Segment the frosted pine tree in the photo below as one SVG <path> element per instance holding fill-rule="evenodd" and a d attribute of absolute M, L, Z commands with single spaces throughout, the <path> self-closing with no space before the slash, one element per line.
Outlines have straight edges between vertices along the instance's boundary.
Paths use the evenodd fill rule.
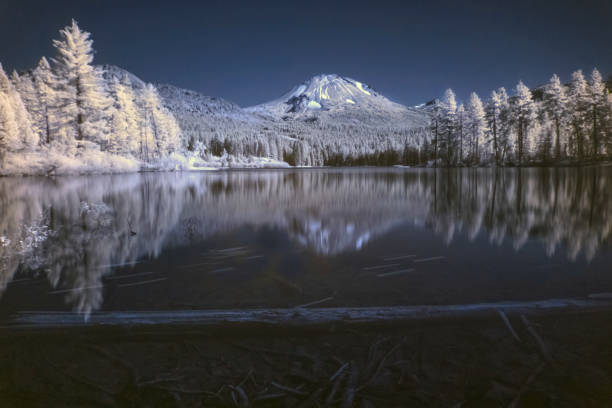
<path fill-rule="evenodd" d="M 37 137 L 32 130 L 30 117 L 21 98 L 14 85 L 9 79 L 0 63 L 0 93 L 3 93 L 7 98 L 13 113 L 13 117 L 17 127 L 17 133 L 16 138 L 12 139 L 11 143 L 8 148 L 13 151 L 27 150 L 35 147 L 38 141 Z"/>
<path fill-rule="evenodd" d="M 482 158 L 486 158 L 487 150 L 486 151 L 487 145 L 485 137 L 486 133 L 486 117 L 484 108 L 482 102 L 476 93 L 472 91 L 467 108 L 467 125 L 470 138 L 470 153 L 472 164 L 478 164 Z"/>
<path fill-rule="evenodd" d="M 601 75 L 597 69 L 594 69 L 591 76 L 591 80 L 589 84 L 589 94 L 590 112 L 587 114 L 590 116 L 591 128 L 591 154 L 594 159 L 598 158 L 601 152 L 602 142 L 606 137 L 606 127 L 605 125 L 607 113 L 607 91 Z"/>
<path fill-rule="evenodd" d="M 466 113 L 465 108 L 463 104 L 459 104 L 456 115 L 456 135 L 458 142 L 458 162 L 462 164 L 464 159 L 464 139 L 465 129 Z"/>
<path fill-rule="evenodd" d="M 128 77 L 125 76 L 120 80 L 113 76 L 110 82 L 110 88 L 115 100 L 112 116 L 112 133 L 109 137 L 109 151 L 119 154 L 128 154 L 138 155 L 140 144 L 140 134 L 143 123 L 143 119 L 140 110 L 135 102 L 135 95 Z"/>
<path fill-rule="evenodd" d="M 608 156 L 612 156 L 612 93 L 608 90 L 606 99 L 607 99 L 605 120 L 606 128 L 606 137 L 604 142 L 606 148 L 606 152 Z"/>
<path fill-rule="evenodd" d="M 518 164 L 519 166 L 523 164 L 524 156 L 529 153 L 530 149 L 529 142 L 529 132 L 536 119 L 536 110 L 530 89 L 521 82 L 520 80 L 516 87 L 516 99 L 514 107 L 514 113 L 516 121 L 517 131 L 517 144 L 516 148 Z"/>
<path fill-rule="evenodd" d="M 181 134 L 180 129 L 174 117 L 166 108 L 162 106 L 158 92 L 153 85 L 147 84 L 142 93 L 142 103 L 144 111 L 145 125 L 145 132 L 142 151 L 146 161 L 155 156 L 162 157 L 180 149 L 180 136 Z"/>
<path fill-rule="evenodd" d="M 440 155 L 444 161 L 445 165 L 450 167 L 456 165 L 456 159 L 457 141 L 455 137 L 455 127 L 457 104 L 454 92 L 450 88 L 446 90 L 441 103 L 441 115 L 439 135 L 439 149 Z"/>
<path fill-rule="evenodd" d="M 554 74 L 545 88 L 544 95 L 544 109 L 548 116 L 553 121 L 554 133 L 555 137 L 554 144 L 554 159 L 559 160 L 561 156 L 561 136 L 566 124 L 568 99 L 565 88 L 561 83 L 559 77 L 555 74 Z"/>
<path fill-rule="evenodd" d="M 508 103 L 508 98 L 505 90 L 503 87 L 498 90 L 491 93 L 491 100 L 486 109 L 487 121 L 490 134 L 491 135 L 490 140 L 492 144 L 491 149 L 496 166 L 502 165 L 507 145 L 506 134 L 504 131 L 504 116 L 507 112 L 509 106 Z"/>
<path fill-rule="evenodd" d="M 73 20 L 71 25 L 60 30 L 61 40 L 54 40 L 53 44 L 59 54 L 54 60 L 58 75 L 61 79 L 59 93 L 61 100 L 58 112 L 63 130 L 68 134 L 72 133 L 77 141 L 88 141 L 97 143 L 103 147 L 107 142 L 109 131 L 109 109 L 111 105 L 111 101 L 104 88 L 100 73 L 92 65 L 94 52 L 92 46 L 93 42 L 90 38 L 90 33 L 81 30 L 78 26 L 77 22 Z"/>
<path fill-rule="evenodd" d="M 0 168 L 3 165 L 6 155 L 10 148 L 18 143 L 18 128 L 10 99 L 4 92 L 0 91 Z"/>
<path fill-rule="evenodd" d="M 430 111 L 430 136 L 432 147 L 434 164 L 437 168 L 438 162 L 439 143 L 441 135 L 441 123 L 443 119 L 443 110 L 442 105 L 440 101 L 436 99 Z"/>
<path fill-rule="evenodd" d="M 10 78 L 16 90 L 20 96 L 27 111 L 30 119 L 31 129 L 39 138 L 42 130 L 39 126 L 40 122 L 36 120 L 36 113 L 39 109 L 40 102 L 36 91 L 32 76 L 28 74 L 20 75 L 15 71 L 13 71 Z"/>
<path fill-rule="evenodd" d="M 32 75 L 38 102 L 32 112 L 32 116 L 33 120 L 36 124 L 42 142 L 48 145 L 52 142 L 52 134 L 54 130 L 54 126 L 55 122 L 54 113 L 56 109 L 57 101 L 57 89 L 59 85 L 58 79 L 51 69 L 49 63 L 45 57 L 42 57 Z"/>
<path fill-rule="evenodd" d="M 585 137 L 587 130 L 587 119 L 589 107 L 589 96 L 588 85 L 580 69 L 572 74 L 572 80 L 568 103 L 569 109 L 569 114 L 572 130 L 570 141 L 571 147 L 571 151 L 577 160 L 583 160 L 586 154 Z"/>

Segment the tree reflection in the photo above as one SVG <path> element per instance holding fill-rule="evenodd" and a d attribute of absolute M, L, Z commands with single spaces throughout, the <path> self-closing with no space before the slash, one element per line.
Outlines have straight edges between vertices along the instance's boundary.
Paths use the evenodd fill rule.
<path fill-rule="evenodd" d="M 448 244 L 459 235 L 472 239 L 485 232 L 491 243 L 499 245 L 509 239 L 517 251 L 529 240 L 542 241 L 549 256 L 562 249 L 572 261 L 582 253 L 588 261 L 609 241 L 612 223 L 612 168 L 577 169 L 500 169 L 410 170 L 368 169 L 162 174 L 146 174 L 53 178 L 0 178 L 0 294 L 18 273 L 42 274 L 56 290 L 65 290 L 65 301 L 87 315 L 102 305 L 102 278 L 116 265 L 131 263 L 145 257 L 154 258 L 167 248 L 195 243 L 222 232 L 230 232 L 244 226 L 272 227 L 284 230 L 299 244 L 321 254 L 334 254 L 361 249 L 371 240 L 399 224 L 409 222 L 435 230 Z"/>

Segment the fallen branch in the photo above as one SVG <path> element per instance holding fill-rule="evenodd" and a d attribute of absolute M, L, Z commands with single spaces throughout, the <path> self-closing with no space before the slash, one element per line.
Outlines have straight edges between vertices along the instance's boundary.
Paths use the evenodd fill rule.
<path fill-rule="evenodd" d="M 537 376 L 545 366 L 545 363 L 540 363 L 536 368 L 530 375 L 525 382 L 521 387 L 513 400 L 508 407 L 512 408 L 516 407 L 519 402 L 522 395 L 531 385 L 535 380 Z"/>
<path fill-rule="evenodd" d="M 546 345 L 533 326 L 525 316 L 525 315 L 521 314 L 521 318 L 527 329 L 534 339 L 535 339 L 542 357 L 551 365 L 554 365 L 552 358 Z"/>
<path fill-rule="evenodd" d="M 387 261 L 392 261 L 404 259 L 414 258 L 417 255 L 413 254 L 409 254 L 411 255 L 396 256 L 396 257 L 385 258 L 382 260 Z"/>
<path fill-rule="evenodd" d="M 428 262 L 431 261 L 440 260 L 445 258 L 445 256 L 437 256 L 433 257 L 425 258 L 416 259 L 415 258 L 414 263 Z"/>
<path fill-rule="evenodd" d="M 276 388 L 282 391 L 284 391 L 288 393 L 300 396 L 306 396 L 309 394 L 308 393 L 295 388 L 293 388 L 274 382 L 269 383 Z"/>
<path fill-rule="evenodd" d="M 380 360 L 377 366 L 375 371 L 369 379 L 356 389 L 360 391 L 369 385 L 380 373 L 388 357 L 398 349 L 402 345 L 403 345 L 407 338 L 402 338 L 402 340 L 388 351 Z"/>
<path fill-rule="evenodd" d="M 384 269 L 395 266 L 399 266 L 401 264 L 397 263 L 393 263 L 391 264 L 379 265 L 367 267 L 362 268 L 362 270 L 367 271 L 373 270 Z"/>
<path fill-rule="evenodd" d="M 332 382 L 346 369 L 347 366 L 348 368 L 349 362 L 345 363 L 330 377 L 329 381 Z"/>
<path fill-rule="evenodd" d="M 510 332 L 511 334 L 517 342 L 521 343 L 521 341 L 518 335 L 512 326 L 507 316 L 503 310 L 499 309 L 497 311 L 502 320 Z"/>
<path fill-rule="evenodd" d="M 385 277 L 394 276 L 415 271 L 415 269 L 414 268 L 411 268 L 407 269 L 392 271 L 384 273 L 379 274 L 376 276 L 380 278 Z"/>
<path fill-rule="evenodd" d="M 304 304 L 296 306 L 294 307 L 297 308 L 303 308 L 326 302 L 334 299 L 334 297 L 332 296 L 330 297 L 326 297 L 326 298 L 314 301 Z"/>

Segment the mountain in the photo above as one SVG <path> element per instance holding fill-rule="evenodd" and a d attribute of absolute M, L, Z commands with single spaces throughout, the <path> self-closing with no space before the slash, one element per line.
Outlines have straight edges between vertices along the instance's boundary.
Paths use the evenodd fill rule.
<path fill-rule="evenodd" d="M 289 92 L 276 100 L 245 109 L 250 112 L 278 119 L 287 120 L 309 118 L 317 118 L 321 120 L 332 120 L 338 122 L 346 122 L 361 123 L 365 125 L 382 124 L 387 125 L 391 122 L 408 126 L 424 126 L 426 122 L 426 117 L 420 110 L 408 108 L 398 103 L 393 102 L 366 84 L 353 79 L 333 74 L 320 74 L 295 87 Z"/>
<path fill-rule="evenodd" d="M 245 108 L 219 97 L 207 96 L 195 91 L 164 84 L 155 84 L 162 106 L 174 116 L 181 130 L 182 151 L 190 151 L 204 156 L 207 162 L 215 161 L 212 156 L 227 156 L 227 165 L 238 166 L 250 157 L 267 158 L 296 165 L 318 166 L 328 164 L 341 164 L 346 161 L 357 160 L 362 164 L 379 164 L 383 153 L 396 152 L 387 164 L 394 164 L 407 146 L 417 149 L 426 139 L 427 114 L 425 110 L 406 107 L 390 100 L 369 86 L 356 80 L 332 74 L 316 76 L 297 86 L 279 99 L 259 105 Z M 127 76 L 136 92 L 142 90 L 146 83 L 133 74 L 116 66 L 107 65 L 98 67 L 107 83 L 113 78 L 121 79 Z"/>

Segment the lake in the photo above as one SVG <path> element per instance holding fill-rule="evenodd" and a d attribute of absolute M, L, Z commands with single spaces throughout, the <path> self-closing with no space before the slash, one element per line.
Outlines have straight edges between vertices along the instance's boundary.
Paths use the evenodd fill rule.
<path fill-rule="evenodd" d="M 42 178 L 0 178 L 0 321 L 11 322 L 20 312 L 77 312 L 82 324 L 94 313 L 135 311 L 242 310 L 317 306 L 323 308 L 472 304 L 476 303 L 598 297 L 602 293 L 612 292 L 612 167 L 544 169 L 415 169 L 393 168 L 305 169 L 106 175 Z"/>

